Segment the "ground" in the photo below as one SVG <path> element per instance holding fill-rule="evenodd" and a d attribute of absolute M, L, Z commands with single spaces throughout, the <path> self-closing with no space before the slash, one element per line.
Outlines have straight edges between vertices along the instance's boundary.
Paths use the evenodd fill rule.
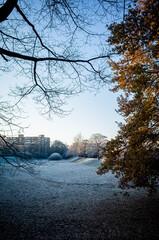
<path fill-rule="evenodd" d="M 96 240 L 100 239 L 109 240 L 155 240 L 159 239 L 159 194 L 150 198 L 145 190 L 130 190 L 126 193 L 117 188 L 117 179 L 110 173 L 100 176 L 95 173 L 100 163 L 99 161 L 90 159 L 76 160 L 68 161 L 56 161 L 40 160 L 41 164 L 33 165 L 36 173 L 32 174 L 17 171 L 9 165 L 1 166 L 0 175 L 1 180 L 0 189 L 0 217 L 1 231 L 0 240 L 31 240 Z"/>

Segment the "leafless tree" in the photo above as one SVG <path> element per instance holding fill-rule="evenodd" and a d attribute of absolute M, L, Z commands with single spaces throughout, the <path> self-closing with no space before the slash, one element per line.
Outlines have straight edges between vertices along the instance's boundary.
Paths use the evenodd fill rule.
<path fill-rule="evenodd" d="M 107 141 L 107 137 L 99 133 L 95 133 L 97 134 L 92 134 L 92 135 L 89 140 L 89 144 L 90 152 L 92 152 L 93 155 L 93 152 L 95 156 L 96 155 L 99 160 L 101 156 L 101 154 L 105 146 Z"/>

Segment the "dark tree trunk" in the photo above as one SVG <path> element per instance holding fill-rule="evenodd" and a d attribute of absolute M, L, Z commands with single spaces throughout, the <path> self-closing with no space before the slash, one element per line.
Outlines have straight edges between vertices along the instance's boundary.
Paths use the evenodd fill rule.
<path fill-rule="evenodd" d="M 7 0 L 5 4 L 0 8 L 0 22 L 1 22 L 5 21 L 12 11 L 17 4 L 18 0 Z"/>

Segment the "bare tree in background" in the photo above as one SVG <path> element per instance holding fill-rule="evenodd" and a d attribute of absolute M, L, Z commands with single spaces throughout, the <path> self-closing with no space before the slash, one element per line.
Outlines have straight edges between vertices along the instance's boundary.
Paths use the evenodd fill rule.
<path fill-rule="evenodd" d="M 61 115 L 65 114 L 64 107 L 68 98 L 83 91 L 88 90 L 98 89 L 108 83 L 110 74 L 107 68 L 107 60 L 111 58 L 111 50 L 107 48 L 106 39 L 106 30 L 105 25 L 113 20 L 118 20 L 114 16 L 123 17 L 119 10 L 123 10 L 132 0 L 111 0 L 96 0 L 92 1 L 80 0 L 75 1 L 71 0 L 47 0 L 43 1 L 39 0 L 35 1 L 31 0 L 9 0 L 5 1 L 1 1 L 0 10 L 0 54 L 1 60 L 0 71 L 7 76 L 8 72 L 12 72 L 12 76 L 15 81 L 11 90 L 11 94 L 15 97 L 15 101 L 11 103 L 4 100 L 0 103 L 0 108 L 1 140 L 5 143 L 3 137 L 3 124 L 12 132 L 13 126 L 17 129 L 21 129 L 21 125 L 16 121 L 21 118 L 21 113 L 20 105 L 27 96 L 32 96 L 35 101 L 39 106 L 40 114 L 50 116 L 51 118 L 52 114 Z M 98 26 L 104 22 L 103 29 Z"/>
<path fill-rule="evenodd" d="M 99 160 L 102 154 L 102 152 L 105 146 L 107 141 L 107 137 L 99 133 L 95 133 L 97 134 L 92 134 L 92 135 L 89 140 L 89 143 L 90 153 L 95 154 L 98 159 Z"/>

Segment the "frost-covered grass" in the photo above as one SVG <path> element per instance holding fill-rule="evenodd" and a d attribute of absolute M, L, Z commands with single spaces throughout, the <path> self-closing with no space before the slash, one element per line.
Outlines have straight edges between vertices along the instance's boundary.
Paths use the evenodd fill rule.
<path fill-rule="evenodd" d="M 17 171 L 9 165 L 1 166 L 0 171 L 1 184 L 0 185 L 0 204 L 1 216 L 0 221 L 3 230 L 0 239 L 10 240 L 19 239 L 33 239 L 37 240 L 42 239 L 46 240 L 53 239 L 67 240 L 108 239 L 128 240 L 130 239 L 141 240 L 158 239 L 159 207 L 158 195 L 153 198 L 148 198 L 147 193 L 143 190 L 139 191 L 133 190 L 128 190 L 129 196 L 127 195 L 117 187 L 117 179 L 110 173 L 100 176 L 96 174 L 97 168 L 99 165 L 99 161 L 95 159 L 85 159 L 73 158 L 69 160 L 51 161 L 45 159 L 41 160 L 34 160 L 32 166 L 34 169 L 34 173 L 30 173 L 25 171 Z"/>
<path fill-rule="evenodd" d="M 92 165 L 98 167 L 96 168 L 100 167 L 101 163 L 101 160 L 99 160 L 95 158 L 80 158 L 74 161 L 77 163 L 87 165 Z"/>

